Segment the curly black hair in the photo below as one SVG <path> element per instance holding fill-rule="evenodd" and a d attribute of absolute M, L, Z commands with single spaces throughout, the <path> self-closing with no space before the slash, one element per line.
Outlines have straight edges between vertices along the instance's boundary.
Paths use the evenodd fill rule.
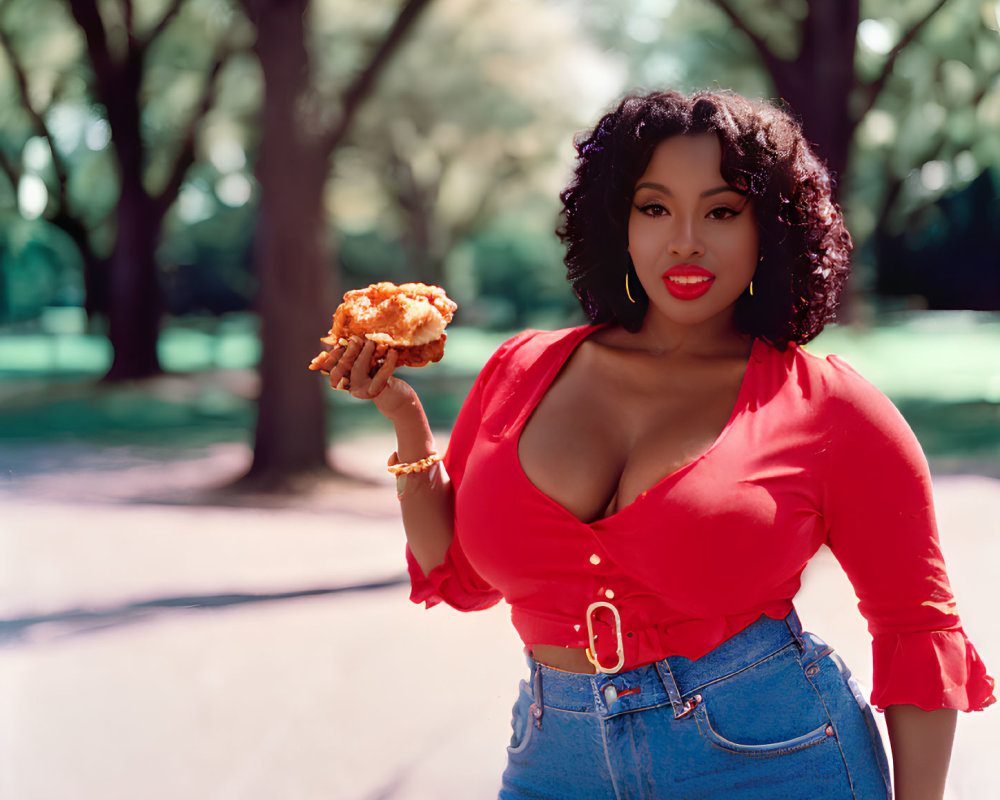
<path fill-rule="evenodd" d="M 572 182 L 560 195 L 563 205 L 557 234 L 566 246 L 567 276 L 588 318 L 595 323 L 615 321 L 631 332 L 640 330 L 649 302 L 633 271 L 630 280 L 634 304 L 625 295 L 625 270 L 634 270 L 628 257 L 628 222 L 634 187 L 659 143 L 672 135 L 717 134 L 722 148 L 721 175 L 728 184 L 753 198 L 762 258 L 753 280 L 754 294 L 745 293 L 736 301 L 735 320 L 740 332 L 763 338 L 783 350 L 791 340 L 801 344 L 813 339 L 835 315 L 840 293 L 848 274 L 852 242 L 832 193 L 833 181 L 823 161 L 810 148 L 797 121 L 786 111 L 764 101 L 751 100 L 731 92 L 707 91 L 686 95 L 673 91 L 627 96 L 588 133 L 576 137 L 577 162 Z"/>

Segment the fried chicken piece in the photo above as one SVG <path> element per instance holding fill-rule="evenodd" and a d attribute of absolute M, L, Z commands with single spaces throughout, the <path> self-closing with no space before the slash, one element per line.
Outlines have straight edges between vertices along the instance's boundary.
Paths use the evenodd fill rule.
<path fill-rule="evenodd" d="M 440 287 L 416 283 L 405 283 L 398 286 L 390 282 L 380 282 L 363 289 L 348 291 L 334 315 L 329 335 L 320 339 L 325 345 L 346 346 L 352 337 L 373 340 L 376 344 L 372 362 L 374 369 L 382 365 L 390 348 L 398 352 L 397 366 L 420 366 L 441 360 L 444 351 L 445 327 L 452 319 L 457 306 Z M 309 368 L 315 370 L 323 370 L 322 364 L 327 351 L 323 351 L 314 358 Z"/>

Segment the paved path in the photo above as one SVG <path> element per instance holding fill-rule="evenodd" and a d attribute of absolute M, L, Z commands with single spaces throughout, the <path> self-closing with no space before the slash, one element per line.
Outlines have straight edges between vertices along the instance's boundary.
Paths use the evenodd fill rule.
<path fill-rule="evenodd" d="M 504 607 L 468 616 L 441 607 L 429 613 L 410 604 L 401 577 L 401 534 L 391 485 L 381 468 L 391 442 L 377 437 L 338 447 L 336 457 L 372 480 L 369 485 L 334 485 L 288 505 L 235 501 L 206 505 L 200 486 L 237 474 L 247 454 L 236 446 L 220 446 L 174 463 L 151 451 L 5 449 L 0 502 L 0 796 L 10 800 L 330 800 L 495 798 L 522 656 Z M 1000 527 L 1000 480 L 948 474 L 935 481 L 945 552 L 968 628 L 994 673 L 1000 672 Z M 803 619 L 838 648 L 864 683 L 870 683 L 868 640 L 850 589 L 831 556 L 825 552 L 810 566 L 798 605 Z M 995 760 L 1000 748 L 1000 709 L 961 717 L 948 800 L 981 800 L 1000 796 Z"/>

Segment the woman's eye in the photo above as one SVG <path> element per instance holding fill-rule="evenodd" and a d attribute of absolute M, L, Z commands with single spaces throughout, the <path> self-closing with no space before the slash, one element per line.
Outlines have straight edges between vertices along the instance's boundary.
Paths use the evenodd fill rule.
<path fill-rule="evenodd" d="M 658 203 L 652 202 L 636 206 L 641 212 L 649 216 L 661 216 L 668 213 L 665 207 Z"/>
<path fill-rule="evenodd" d="M 708 215 L 709 218 L 718 220 L 731 218 L 739 214 L 739 210 L 729 207 L 723 206 L 711 210 Z"/>

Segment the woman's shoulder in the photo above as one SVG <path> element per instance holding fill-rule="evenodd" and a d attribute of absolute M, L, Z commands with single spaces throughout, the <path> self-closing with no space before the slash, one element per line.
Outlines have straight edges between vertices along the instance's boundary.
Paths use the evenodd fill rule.
<path fill-rule="evenodd" d="M 551 373 L 594 326 L 589 325 L 548 331 L 531 329 L 520 332 L 503 342 L 489 358 L 479 373 L 474 389 L 483 399 L 483 414 L 487 405 L 506 404 L 517 398 L 523 398 L 525 392 L 544 380 L 544 376 Z"/>
<path fill-rule="evenodd" d="M 861 425 L 887 431 L 909 430 L 908 426 L 891 400 L 874 384 L 854 368 L 845 357 L 832 353 L 821 354 L 792 342 L 783 353 L 771 348 L 783 362 L 790 376 L 794 378 L 800 393 L 826 420 L 827 424 L 835 426 L 842 423 L 852 426 Z"/>
<path fill-rule="evenodd" d="M 596 328 L 593 324 L 552 330 L 527 329 L 509 338 L 500 345 L 487 363 L 486 368 L 497 368 L 502 365 L 508 368 L 526 367 L 565 356 L 565 351 L 570 350 Z"/>
<path fill-rule="evenodd" d="M 801 371 L 815 378 L 829 396 L 848 398 L 858 394 L 877 394 L 884 397 L 879 389 L 850 364 L 846 358 L 836 353 L 819 353 L 808 347 L 791 342 L 788 347 L 788 355 L 797 370 Z"/>

